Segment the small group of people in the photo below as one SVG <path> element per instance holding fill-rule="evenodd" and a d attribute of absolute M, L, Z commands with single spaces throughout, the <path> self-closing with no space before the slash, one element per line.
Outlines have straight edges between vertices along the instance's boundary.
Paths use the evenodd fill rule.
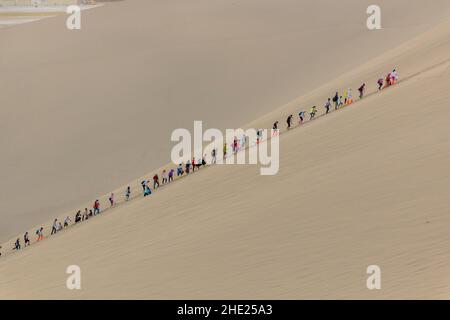
<path fill-rule="evenodd" d="M 168 170 L 164 169 L 161 174 L 161 182 L 159 175 L 155 174 L 152 179 L 153 181 L 153 190 L 157 189 L 161 186 L 173 182 L 174 178 L 176 172 L 177 177 L 182 177 L 185 173 L 189 175 L 191 171 L 195 173 L 195 169 L 199 169 L 201 166 L 205 166 L 206 164 L 205 156 L 199 161 L 196 160 L 195 157 L 191 160 L 187 160 L 184 166 L 184 168 L 182 163 L 179 164 L 176 169 L 172 168 Z M 149 185 L 151 181 L 149 180 L 142 180 L 141 184 L 143 195 L 147 196 L 153 193 Z M 125 193 L 125 200 L 128 201 L 131 195 L 131 187 L 127 186 Z M 213 161 L 215 164 L 216 149 L 213 149 L 212 154 Z"/>
<path fill-rule="evenodd" d="M 95 215 L 94 212 L 99 212 L 100 205 L 98 200 L 97 199 L 95 203 L 94 201 L 93 209 L 87 210 L 89 209 L 85 208 L 83 214 L 80 209 L 77 212 L 75 216 L 74 221 L 76 223 L 87 220 Z M 64 226 L 62 227 L 66 228 L 69 226 L 72 221 L 69 216 L 67 216 L 64 221 Z M 94 207 L 98 207 L 98 211 L 95 211 Z"/>
<path fill-rule="evenodd" d="M 328 98 L 324 106 L 325 111 L 325 115 L 329 113 L 331 109 L 332 105 L 334 105 L 334 109 L 337 110 L 354 102 L 353 97 L 352 89 L 348 88 L 344 93 L 344 95 L 340 95 L 337 91 L 332 98 Z M 378 90 L 388 87 L 397 83 L 398 81 L 398 74 L 395 68 L 385 78 L 380 78 L 377 82 Z M 316 106 L 312 106 L 309 110 L 309 120 L 314 120 L 318 111 Z M 363 83 L 358 89 L 359 95 L 359 99 L 363 99 L 366 92 L 366 83 Z M 291 129 L 293 125 L 293 115 L 291 114 L 286 118 L 287 130 Z M 299 119 L 298 124 L 301 125 L 305 120 L 305 116 L 306 112 L 302 110 L 298 114 Z M 279 133 L 279 121 L 275 121 L 273 125 L 274 135 Z"/>
<path fill-rule="evenodd" d="M 59 231 L 63 229 L 63 227 L 61 223 L 61 222 L 58 221 L 58 219 L 54 219 L 54 221 L 52 225 L 51 234 L 51 235 L 55 234 Z"/>
<path fill-rule="evenodd" d="M 153 175 L 153 190 L 157 189 L 161 186 L 173 182 L 175 173 L 179 177 L 186 175 L 207 164 L 205 155 L 198 162 L 195 157 L 185 163 L 180 163 L 175 169 L 163 170 L 161 174 L 161 183 L 158 174 Z M 353 98 L 352 89 L 348 88 L 341 96 L 337 91 L 332 98 L 328 98 L 324 106 L 325 111 L 325 115 L 329 113 L 333 104 L 335 111 L 353 103 Z M 80 209 L 76 214 L 74 220 L 75 225 L 101 213 L 100 202 L 97 198 L 89 211 L 86 207 L 83 214 Z M 378 90 L 394 85 L 398 82 L 398 74 L 395 68 L 384 78 L 380 78 L 377 82 Z M 58 219 L 54 219 L 51 230 L 51 236 L 70 226 L 72 220 L 68 215 L 64 220 L 63 226 Z M 244 134 L 241 138 L 235 137 L 232 142 L 232 152 L 236 153 L 249 144 L 248 137 Z M 152 190 L 149 185 L 150 180 L 143 180 L 141 183 L 143 196 L 146 197 L 152 194 Z M 44 240 L 44 228 L 42 227 L 36 230 L 37 242 Z M 294 117 L 291 113 L 286 119 L 287 129 L 290 130 L 293 126 Z M 309 111 L 310 120 L 314 120 L 318 111 L 316 106 L 312 106 Z M 360 99 L 363 99 L 366 91 L 366 85 L 364 82 L 358 89 Z M 28 232 L 23 235 L 23 241 L 25 248 L 31 244 Z M 298 113 L 298 124 L 301 125 L 305 120 L 305 110 Z M 257 129 L 256 144 L 259 144 L 262 140 L 263 129 Z M 275 121 L 272 128 L 274 136 L 279 134 L 279 122 Z M 213 149 L 211 153 L 211 160 L 210 164 L 216 164 L 217 150 Z M 129 185 L 125 191 L 125 201 L 131 200 L 131 188 Z M 111 207 L 116 205 L 114 193 L 111 193 L 108 199 Z M 13 250 L 20 250 L 22 246 L 18 237 L 14 244 Z M 228 156 L 228 146 L 226 142 L 223 145 L 223 154 L 224 158 Z"/>
<path fill-rule="evenodd" d="M 390 72 L 389 72 L 385 78 L 380 78 L 377 82 L 378 86 L 378 90 L 382 90 L 382 89 L 393 85 L 397 83 L 399 79 L 397 70 L 395 68 Z"/>
<path fill-rule="evenodd" d="M 28 232 L 26 232 L 23 237 L 24 242 L 24 246 L 26 247 L 30 245 L 31 245 Z M 21 248 L 20 238 L 17 238 L 15 242 L 13 250 L 20 250 Z M 1 250 L 1 245 L 0 248 Z M 1 257 L 1 253 L 0 255 Z"/>
<path fill-rule="evenodd" d="M 246 147 L 248 138 L 244 133 L 240 138 L 235 136 L 234 136 L 232 144 L 232 152 L 235 153 Z"/>

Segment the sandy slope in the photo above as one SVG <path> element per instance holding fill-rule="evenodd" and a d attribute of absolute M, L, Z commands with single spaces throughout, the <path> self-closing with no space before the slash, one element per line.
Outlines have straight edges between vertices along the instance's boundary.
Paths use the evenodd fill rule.
<path fill-rule="evenodd" d="M 128 0 L 83 13 L 81 32 L 71 32 L 65 29 L 65 16 L 0 30 L 0 146 L 0 174 L 2 181 L 0 185 L 0 240 L 4 241 L 66 211 L 74 212 L 77 207 L 169 161 L 170 134 L 174 128 L 190 127 L 195 119 L 203 120 L 206 126 L 220 127 L 234 127 L 250 121 L 307 92 L 430 27 L 448 14 L 449 0 L 422 1 L 418 0 L 382 0 L 384 30 L 370 33 L 365 27 L 365 10 L 371 1 L 351 0 L 250 0 L 240 1 L 218 0 L 151 0 Z"/>
<path fill-rule="evenodd" d="M 404 80 L 395 87 L 373 95 L 349 107 L 282 135 L 281 140 L 281 167 L 278 176 L 260 177 L 255 166 L 218 166 L 206 169 L 153 195 L 151 199 L 139 199 L 19 253 L 7 256 L 0 264 L 0 298 L 53 298 L 448 298 L 450 283 L 448 268 L 449 254 L 448 230 L 450 201 L 448 193 L 450 163 L 448 159 L 450 135 L 448 127 L 450 95 L 450 23 L 445 23 L 436 29 L 385 54 L 265 117 L 254 123 L 264 124 L 314 101 L 321 101 L 335 88 L 373 79 L 393 65 L 398 66 Z M 65 288 L 65 267 L 75 263 L 82 268 L 82 290 L 74 292 Z M 382 270 L 382 290 L 375 292 L 366 289 L 366 266 L 378 264 Z"/>

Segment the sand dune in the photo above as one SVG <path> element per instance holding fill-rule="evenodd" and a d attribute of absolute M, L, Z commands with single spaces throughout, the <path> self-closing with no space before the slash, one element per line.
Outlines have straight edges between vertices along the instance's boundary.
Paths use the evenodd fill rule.
<path fill-rule="evenodd" d="M 448 230 L 450 202 L 448 192 L 450 163 L 448 159 L 450 85 L 450 21 L 342 75 L 285 106 L 249 124 L 261 127 L 313 103 L 319 104 L 334 91 L 366 81 L 374 92 L 374 81 L 394 65 L 400 70 L 402 82 L 380 93 L 373 94 L 351 106 L 281 135 L 280 173 L 270 177 L 259 176 L 255 166 L 218 166 L 207 168 L 156 193 L 149 199 L 138 199 L 16 254 L 7 255 L 0 263 L 0 298 L 331 298 L 448 298 L 449 281 L 448 266 L 449 253 Z M 65 286 L 65 268 L 73 263 L 82 268 L 82 291 L 68 291 Z M 378 264 L 382 271 L 382 290 L 370 291 L 365 287 L 367 265 Z"/>
<path fill-rule="evenodd" d="M 81 32 L 65 30 L 65 16 L 0 30 L 0 140 L 1 160 L 0 211 L 1 215 L 0 238 L 2 242 L 24 231 L 67 211 L 73 212 L 79 206 L 164 164 L 169 160 L 170 134 L 174 128 L 191 126 L 193 120 L 201 119 L 210 127 L 235 127 L 253 120 L 297 97 L 310 91 L 429 28 L 448 15 L 449 4 L 448 0 L 420 1 L 377 1 L 383 8 L 383 31 L 369 32 L 365 27 L 365 10 L 370 1 L 264 0 L 231 1 L 223 0 L 167 1 L 127 0 L 83 13 Z"/>

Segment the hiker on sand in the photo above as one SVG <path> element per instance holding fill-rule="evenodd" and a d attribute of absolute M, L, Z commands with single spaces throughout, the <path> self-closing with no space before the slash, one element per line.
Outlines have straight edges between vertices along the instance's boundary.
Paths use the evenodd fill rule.
<path fill-rule="evenodd" d="M 343 101 L 343 96 L 340 96 L 338 103 L 338 108 L 342 108 L 344 104 Z"/>
<path fill-rule="evenodd" d="M 259 144 L 262 140 L 262 133 L 263 133 L 262 129 L 258 129 L 257 132 L 257 137 L 256 144 L 259 145 Z"/>
<path fill-rule="evenodd" d="M 223 145 L 223 153 L 224 159 L 227 155 L 227 145 L 226 141 Z"/>
<path fill-rule="evenodd" d="M 212 164 L 216 164 L 216 154 L 217 152 L 215 147 L 211 152 L 211 162 Z"/>
<path fill-rule="evenodd" d="M 359 94 L 359 98 L 362 99 L 364 95 L 365 91 L 366 84 L 364 82 L 361 86 L 361 87 L 358 88 Z"/>
<path fill-rule="evenodd" d="M 93 211 L 94 215 L 96 215 L 100 213 L 100 203 L 98 199 L 96 200 L 95 201 L 93 205 Z M 81 216 L 81 213 L 80 214 Z"/>
<path fill-rule="evenodd" d="M 76 213 L 75 218 L 75 223 L 77 223 L 81 221 L 82 221 L 81 212 L 80 210 Z"/>
<path fill-rule="evenodd" d="M 335 106 L 335 110 L 337 110 L 339 106 L 339 96 L 338 92 L 336 92 L 332 100 Z"/>
<path fill-rule="evenodd" d="M 244 133 L 241 138 L 240 144 L 240 148 L 242 149 L 246 147 L 248 138 L 247 137 Z"/>
<path fill-rule="evenodd" d="M 317 111 L 316 106 L 313 106 L 310 110 L 309 115 L 310 113 L 310 120 L 313 120 Z"/>
<path fill-rule="evenodd" d="M 279 135 L 279 130 L 278 125 L 279 121 L 277 121 L 273 124 L 272 131 L 272 136 L 276 136 Z"/>
<path fill-rule="evenodd" d="M 197 161 L 196 160 L 195 167 L 198 169 L 205 164 L 206 164 L 205 158 L 205 154 L 202 158 Z"/>
<path fill-rule="evenodd" d="M 57 223 L 57 219 L 55 219 L 52 226 L 51 235 L 56 234 L 58 226 Z"/>
<path fill-rule="evenodd" d="M 169 173 L 168 174 L 168 181 L 169 183 L 173 181 L 174 171 L 175 173 L 174 169 L 170 169 Z"/>
<path fill-rule="evenodd" d="M 125 197 L 126 201 L 129 201 L 131 193 L 131 188 L 132 187 L 128 186 L 125 193 Z"/>
<path fill-rule="evenodd" d="M 114 205 L 114 193 L 111 193 L 111 194 L 109 198 L 110 206 L 113 207 Z"/>
<path fill-rule="evenodd" d="M 380 79 L 379 78 L 377 82 L 378 86 L 378 90 L 382 90 L 384 84 L 384 80 L 385 79 L 381 78 Z"/>
<path fill-rule="evenodd" d="M 299 124 L 302 124 L 304 121 L 305 115 L 305 111 L 300 111 L 299 114 Z"/>
<path fill-rule="evenodd" d="M 67 228 L 68 227 L 70 222 L 71 222 L 71 220 L 69 216 L 67 216 L 64 221 L 64 228 Z"/>
<path fill-rule="evenodd" d="M 13 250 L 19 250 L 21 249 L 20 240 L 18 237 L 17 239 L 14 246 Z"/>
<path fill-rule="evenodd" d="M 391 73 L 389 72 L 386 77 L 385 80 L 385 88 L 389 87 L 392 83 L 391 82 Z"/>
<path fill-rule="evenodd" d="M 181 162 L 177 168 L 177 176 L 182 176 L 184 173 L 183 168 Z"/>
<path fill-rule="evenodd" d="M 398 81 L 398 74 L 396 69 L 394 68 L 392 72 L 390 73 L 391 77 L 390 76 L 391 80 L 391 85 L 393 85 L 397 83 Z"/>
<path fill-rule="evenodd" d="M 279 121 L 276 121 L 273 125 L 273 126 L 272 130 L 273 128 L 272 135 L 274 136 L 279 134 L 279 132 L 278 125 Z"/>
<path fill-rule="evenodd" d="M 202 160 L 197 160 L 194 158 L 193 157 L 192 168 L 192 172 L 196 172 L 195 171 L 196 168 L 197 170 L 201 167 L 202 163 Z"/>
<path fill-rule="evenodd" d="M 232 148 L 233 153 L 236 153 L 238 148 L 237 136 L 236 138 L 236 135 L 233 139 Z"/>
<path fill-rule="evenodd" d="M 291 115 L 293 114 L 289 115 L 286 121 L 287 125 L 287 127 L 288 131 L 291 127 L 293 115 Z"/>
<path fill-rule="evenodd" d="M 27 231 L 24 235 L 24 246 L 26 247 L 30 245 L 31 244 L 30 241 L 29 236 Z"/>
<path fill-rule="evenodd" d="M 153 184 L 155 191 L 158 187 L 159 189 L 160 184 L 159 183 L 159 179 L 158 174 L 155 174 L 153 177 Z"/>
<path fill-rule="evenodd" d="M 145 189 L 147 188 L 145 188 L 148 182 L 147 180 L 143 180 L 141 183 L 141 187 L 142 185 L 143 192 L 145 192 Z"/>
<path fill-rule="evenodd" d="M 187 160 L 185 167 L 186 173 L 187 174 L 191 173 L 190 172 L 191 163 L 190 160 Z"/>
<path fill-rule="evenodd" d="M 349 105 L 353 103 L 353 98 L 352 89 L 350 88 L 348 88 L 346 92 L 346 103 L 344 104 Z"/>
<path fill-rule="evenodd" d="M 326 114 L 328 114 L 331 106 L 331 100 L 329 97 L 324 107 L 326 110 Z"/>
<path fill-rule="evenodd" d="M 95 215 L 96 215 L 100 213 L 100 203 L 98 199 L 96 200 L 95 201 L 93 206 L 94 212 L 93 210 L 94 214 Z"/>
<path fill-rule="evenodd" d="M 144 192 L 144 197 L 149 196 L 147 195 L 151 195 L 152 192 L 148 185 L 146 185 L 146 188 Z"/>
<path fill-rule="evenodd" d="M 168 182 L 168 178 L 166 170 L 164 169 L 162 173 L 162 183 L 163 185 L 167 183 Z"/>
<path fill-rule="evenodd" d="M 42 227 L 36 230 L 37 240 L 38 241 L 40 241 L 44 239 L 43 230 L 44 228 Z"/>

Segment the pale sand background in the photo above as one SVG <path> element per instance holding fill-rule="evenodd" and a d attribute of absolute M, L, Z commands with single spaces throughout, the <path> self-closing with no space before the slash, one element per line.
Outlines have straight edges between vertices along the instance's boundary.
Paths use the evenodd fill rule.
<path fill-rule="evenodd" d="M 171 145 L 169 138 L 173 128 L 184 127 L 191 128 L 193 119 L 203 120 L 206 127 L 235 127 L 253 120 L 307 92 L 430 27 L 448 15 L 449 0 L 418 1 L 402 0 L 377 2 L 383 7 L 383 31 L 370 32 L 365 28 L 366 8 L 372 1 L 350 0 L 295 0 L 253 0 L 239 1 L 217 0 L 169 1 L 127 0 L 83 13 L 81 32 L 65 30 L 65 16 L 0 30 L 0 149 L 2 153 L 0 161 L 1 178 L 0 191 L 0 240 L 4 241 L 68 210 L 72 215 L 81 203 L 89 203 L 97 197 L 167 162 Z"/>
<path fill-rule="evenodd" d="M 44 19 L 53 17 L 58 15 L 62 15 L 66 16 L 66 6 L 40 7 L 18 7 L 14 6 L 10 7 L 4 7 L 0 6 L 0 28 L 11 27 L 15 26 L 19 24 L 23 24 L 33 22 Z M 84 10 L 92 9 L 103 5 L 101 3 L 96 5 L 85 5 L 81 6 L 81 9 Z"/>
<path fill-rule="evenodd" d="M 206 169 L 157 192 L 149 199 L 139 199 L 69 230 L 19 253 L 6 256 L 0 265 L 0 297 L 7 298 L 402 298 L 447 298 L 450 287 L 448 225 L 450 221 L 448 192 L 450 163 L 449 159 L 450 79 L 450 21 L 359 67 L 286 106 L 256 121 L 257 125 L 267 124 L 315 101 L 323 101 L 331 91 L 367 81 L 373 90 L 373 80 L 394 65 L 398 66 L 403 80 L 400 84 L 337 112 L 281 136 L 281 168 L 278 176 L 262 177 L 255 166 L 218 166 Z M 65 288 L 65 267 L 77 263 L 82 269 L 83 290 L 73 292 Z M 377 263 L 382 269 L 382 291 L 366 290 L 366 266 Z"/>

